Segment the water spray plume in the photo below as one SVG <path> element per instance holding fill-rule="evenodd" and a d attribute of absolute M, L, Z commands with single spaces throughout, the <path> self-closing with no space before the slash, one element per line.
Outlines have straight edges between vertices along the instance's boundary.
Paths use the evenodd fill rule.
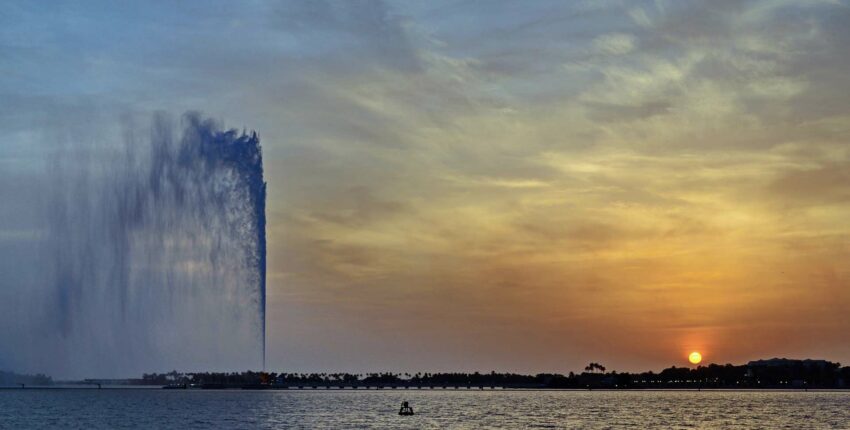
<path fill-rule="evenodd" d="M 266 188 L 259 135 L 227 129 L 192 112 L 183 116 L 179 134 L 169 116 L 157 115 L 151 125 L 150 136 L 141 143 L 131 135 L 108 155 L 85 157 L 83 161 L 60 159 L 54 163 L 44 258 L 47 267 L 44 300 L 43 341 L 56 343 L 57 365 L 67 373 L 96 372 L 126 375 L 145 370 L 184 369 L 236 369 L 265 364 L 266 267 L 265 208 Z"/>

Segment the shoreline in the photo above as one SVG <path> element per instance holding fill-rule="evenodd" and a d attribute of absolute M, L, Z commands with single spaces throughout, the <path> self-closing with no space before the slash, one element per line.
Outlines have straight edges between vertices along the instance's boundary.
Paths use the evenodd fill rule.
<path fill-rule="evenodd" d="M 355 389 L 347 388 L 314 387 L 294 388 L 271 387 L 265 388 L 230 387 L 224 388 L 198 388 L 170 389 L 165 391 L 178 391 L 207 392 L 211 391 L 244 392 L 270 391 L 279 392 L 423 392 L 454 392 L 465 393 L 478 392 L 482 393 L 499 392 L 790 392 L 827 392 L 850 393 L 850 388 L 816 388 L 812 389 L 796 388 L 650 388 L 595 388 L 591 389 L 567 388 L 487 388 L 481 389 L 477 387 L 471 388 L 436 387 L 432 388 L 387 388 L 363 387 Z M 81 385 L 45 386 L 27 386 L 23 387 L 5 386 L 0 386 L 0 391 L 73 390 L 85 391 L 106 390 L 118 390 L 159 391 L 167 388 L 160 386 L 132 385 L 116 385 L 97 387 Z"/>

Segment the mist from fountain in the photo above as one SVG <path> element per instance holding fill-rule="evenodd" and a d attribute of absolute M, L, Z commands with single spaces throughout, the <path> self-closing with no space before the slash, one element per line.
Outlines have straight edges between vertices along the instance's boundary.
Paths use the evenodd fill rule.
<path fill-rule="evenodd" d="M 189 112 L 177 123 L 161 113 L 151 121 L 149 137 L 126 131 L 123 141 L 104 152 L 77 157 L 58 157 L 51 163 L 46 234 L 42 242 L 44 289 L 32 292 L 41 314 L 35 315 L 36 339 L 42 354 L 51 354 L 42 367 L 57 369 L 58 374 L 137 375 L 142 371 L 240 369 L 265 366 L 265 294 L 266 272 L 265 203 L 266 191 L 260 142 L 258 134 L 223 129 L 218 123 Z"/>

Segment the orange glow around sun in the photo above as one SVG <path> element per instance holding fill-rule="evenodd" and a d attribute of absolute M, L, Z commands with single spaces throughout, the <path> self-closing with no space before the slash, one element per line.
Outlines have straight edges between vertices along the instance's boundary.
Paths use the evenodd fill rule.
<path fill-rule="evenodd" d="M 699 364 L 702 360 L 702 355 L 698 352 L 694 351 L 689 355 L 688 360 L 693 364 Z"/>

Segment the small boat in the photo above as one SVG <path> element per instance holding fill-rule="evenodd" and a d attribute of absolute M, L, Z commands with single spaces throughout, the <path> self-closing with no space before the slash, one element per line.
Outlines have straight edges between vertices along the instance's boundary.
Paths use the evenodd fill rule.
<path fill-rule="evenodd" d="M 399 411 L 399 415 L 403 416 L 407 416 L 414 415 L 414 413 L 413 409 L 406 400 L 402 402 L 401 407 Z"/>

